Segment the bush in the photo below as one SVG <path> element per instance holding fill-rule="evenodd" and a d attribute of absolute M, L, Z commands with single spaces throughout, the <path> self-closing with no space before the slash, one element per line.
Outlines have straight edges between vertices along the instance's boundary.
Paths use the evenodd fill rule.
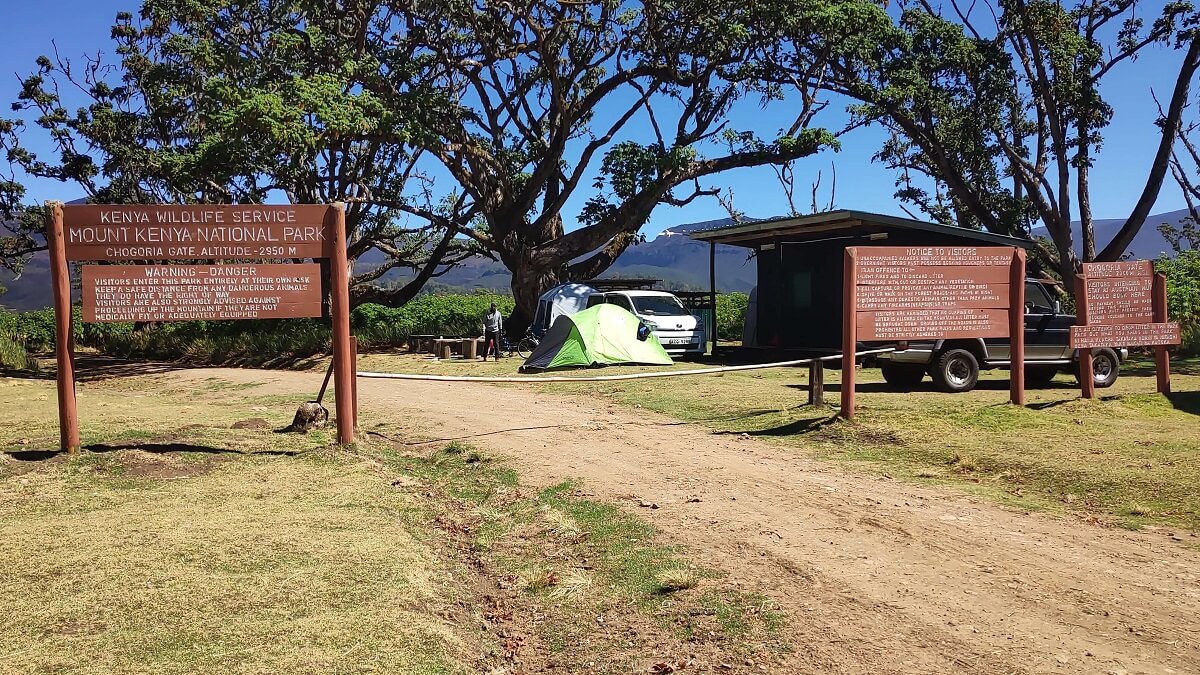
<path fill-rule="evenodd" d="M 1170 319 L 1180 323 L 1182 334 L 1181 354 L 1188 355 L 1200 354 L 1200 251 L 1194 250 L 1181 251 L 1173 258 L 1162 258 L 1156 262 L 1156 270 L 1165 274 L 1167 279 L 1168 311 Z"/>
<path fill-rule="evenodd" d="M 0 369 L 30 370 L 35 371 L 40 370 L 37 361 L 29 356 L 23 342 L 15 338 L 10 334 L 0 329 Z"/>
<path fill-rule="evenodd" d="M 77 346 L 94 348 L 103 353 L 118 357 L 175 360 L 199 364 L 250 365 L 283 365 L 331 350 L 331 335 L 327 319 L 292 319 L 225 321 L 193 321 L 156 324 L 136 331 L 133 323 L 83 323 L 80 307 L 75 307 L 73 325 L 74 339 Z M 510 315 L 514 304 L 512 298 L 483 292 L 468 294 L 423 295 L 399 308 L 365 304 L 353 310 L 351 316 L 352 331 L 356 334 L 362 347 L 389 347 L 403 344 L 414 334 L 465 336 L 479 334 L 483 316 L 491 302 L 496 302 L 503 314 Z M 13 354 L 54 349 L 55 335 L 53 309 L 14 313 L 0 310 L 0 336 L 8 336 L 11 347 L 0 343 L 0 349 Z"/>
<path fill-rule="evenodd" d="M 720 341 L 741 341 L 743 334 L 743 329 L 749 298 L 747 294 L 738 292 L 717 295 L 716 312 L 717 336 Z"/>
<path fill-rule="evenodd" d="M 483 292 L 466 294 L 423 295 L 400 307 L 395 308 L 367 303 L 356 308 L 351 315 L 352 326 L 361 343 L 376 346 L 401 344 L 411 335 L 469 336 L 480 334 L 482 327 L 482 318 L 491 302 L 496 302 L 502 314 L 509 316 L 515 307 L 512 298 Z"/>

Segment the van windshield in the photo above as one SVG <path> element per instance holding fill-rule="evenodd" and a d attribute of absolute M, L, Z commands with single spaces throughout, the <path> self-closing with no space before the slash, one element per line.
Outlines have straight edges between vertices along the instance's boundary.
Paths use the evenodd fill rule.
<path fill-rule="evenodd" d="M 638 313 L 649 316 L 685 316 L 690 314 L 686 308 L 673 296 L 640 296 L 632 298 Z"/>

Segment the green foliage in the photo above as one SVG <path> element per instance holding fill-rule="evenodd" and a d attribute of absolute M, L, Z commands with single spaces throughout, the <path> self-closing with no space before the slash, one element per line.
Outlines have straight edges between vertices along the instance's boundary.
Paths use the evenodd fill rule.
<path fill-rule="evenodd" d="M 360 305 L 351 314 L 352 327 L 363 346 L 389 346 L 401 344 L 411 335 L 474 336 L 482 333 L 482 319 L 491 302 L 496 302 L 499 310 L 506 317 L 511 314 L 514 305 L 512 297 L 479 292 L 467 294 L 423 295 L 397 308 L 371 304 Z"/>
<path fill-rule="evenodd" d="M 1180 348 L 1181 353 L 1188 355 L 1200 354 L 1200 250 L 1186 250 L 1171 258 L 1163 258 L 1157 261 L 1156 270 L 1167 275 L 1168 312 L 1171 320 L 1179 322 L 1183 333 Z"/>
<path fill-rule="evenodd" d="M 328 351 L 332 343 L 327 320 L 318 319 L 294 319 L 227 321 L 197 321 L 162 323 L 138 329 L 131 323 L 83 323 L 80 308 L 75 307 L 73 320 L 74 339 L 77 346 L 96 349 L 105 354 L 125 358 L 145 358 L 205 364 L 286 366 Z M 399 308 L 365 304 L 354 309 L 351 316 L 352 328 L 362 347 L 383 348 L 401 346 L 414 334 L 466 336 L 480 334 L 483 315 L 492 301 L 506 317 L 513 309 L 512 297 L 479 292 L 470 294 L 423 295 Z M 55 348 L 54 311 L 46 309 L 19 313 L 0 311 L 0 351 L 14 356 L 25 351 L 43 352 Z M 13 344 L 10 348 L 4 345 L 5 337 Z"/>
<path fill-rule="evenodd" d="M 742 339 L 746 313 L 749 300 L 748 294 L 737 292 L 718 295 L 716 311 L 717 333 L 718 339 L 722 341 L 738 341 Z"/>
<path fill-rule="evenodd" d="M 4 331 L 0 329 L 0 369 L 30 370 L 37 371 L 39 367 L 36 360 L 30 357 L 23 343 Z"/>

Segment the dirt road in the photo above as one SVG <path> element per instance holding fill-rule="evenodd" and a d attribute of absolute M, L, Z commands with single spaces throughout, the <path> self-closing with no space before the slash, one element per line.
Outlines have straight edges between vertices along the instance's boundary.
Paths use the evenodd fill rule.
<path fill-rule="evenodd" d="M 399 412 L 416 435 L 467 441 L 508 458 L 526 481 L 549 484 L 582 477 L 584 488 L 601 499 L 625 502 L 704 565 L 728 571 L 727 581 L 768 595 L 788 616 L 787 630 L 796 650 L 788 666 L 797 672 L 903 672 L 1200 673 L 1200 554 L 1161 533 L 1136 533 L 1086 524 L 1078 519 L 1020 512 L 977 501 L 957 492 L 932 490 L 882 478 L 856 475 L 759 440 L 711 433 L 708 429 L 598 400 L 473 384 L 362 380 L 359 387 L 364 425 Z M 312 391 L 320 376 L 310 374 L 212 369 L 177 373 L 180 378 L 222 377 L 241 382 L 264 381 L 262 392 Z M 659 505 L 654 509 L 638 506 L 641 500 Z"/>

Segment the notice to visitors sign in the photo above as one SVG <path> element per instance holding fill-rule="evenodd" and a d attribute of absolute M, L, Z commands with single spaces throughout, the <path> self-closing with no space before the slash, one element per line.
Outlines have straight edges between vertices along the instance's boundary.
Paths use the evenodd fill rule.
<path fill-rule="evenodd" d="M 854 417 L 856 353 L 860 340 L 895 342 L 900 350 L 907 341 L 952 339 L 1011 338 L 1011 351 L 1024 354 L 1023 322 L 1025 251 L 1015 247 L 927 246 L 854 246 L 844 249 L 843 298 L 841 416 Z M 1010 368 L 1010 401 L 1024 405 L 1024 359 L 1015 359 Z"/>
<path fill-rule="evenodd" d="M 68 260 L 143 260 L 272 259 L 328 257 L 325 220 L 328 209 L 322 205 L 149 205 L 141 206 L 77 205 L 64 210 L 64 243 Z"/>
<path fill-rule="evenodd" d="M 1014 253 L 1010 247 L 859 247 L 855 272 L 857 338 L 862 341 L 1008 337 L 1009 333 L 1010 269 Z"/>
<path fill-rule="evenodd" d="M 83 267 L 83 317 L 86 322 L 217 320 L 316 317 L 321 315 L 320 266 L 315 263 L 296 264 L 186 265 L 89 265 Z"/>

